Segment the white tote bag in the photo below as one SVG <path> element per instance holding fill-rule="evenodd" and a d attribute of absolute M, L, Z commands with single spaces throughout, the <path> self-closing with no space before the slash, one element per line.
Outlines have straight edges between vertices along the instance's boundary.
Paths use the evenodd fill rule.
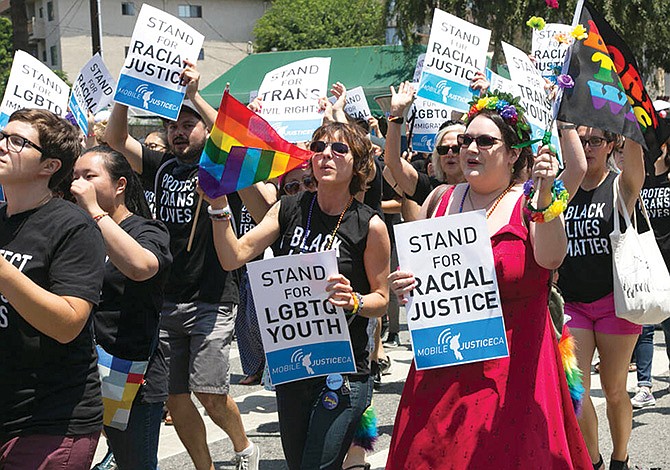
<path fill-rule="evenodd" d="M 610 236 L 612 247 L 613 277 L 616 316 L 637 324 L 658 324 L 670 316 L 670 277 L 657 243 L 642 199 L 638 197 L 643 214 L 650 229 L 640 235 L 631 219 L 619 190 L 619 176 L 614 181 L 613 195 L 614 229 Z M 625 231 L 621 233 L 618 213 L 618 208 L 623 216 L 626 224 Z"/>

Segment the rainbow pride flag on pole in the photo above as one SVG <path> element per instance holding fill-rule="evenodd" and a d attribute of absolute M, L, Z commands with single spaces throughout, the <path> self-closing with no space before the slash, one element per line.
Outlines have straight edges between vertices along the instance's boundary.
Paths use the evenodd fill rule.
<path fill-rule="evenodd" d="M 198 176 L 200 186 L 211 199 L 237 191 L 258 182 L 277 177 L 294 169 L 312 156 L 312 152 L 304 150 L 285 140 L 262 118 L 238 101 L 226 90 L 223 95 L 215 124 L 200 159 Z"/>

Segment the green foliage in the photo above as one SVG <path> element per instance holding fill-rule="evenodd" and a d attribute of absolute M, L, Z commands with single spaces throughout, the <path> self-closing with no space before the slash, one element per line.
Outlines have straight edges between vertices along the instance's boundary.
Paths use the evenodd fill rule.
<path fill-rule="evenodd" d="M 550 9 L 543 0 L 386 0 L 386 14 L 391 23 L 397 25 L 398 36 L 407 46 L 421 41 L 422 33 L 427 33 L 431 22 L 434 8 L 439 8 L 481 26 L 492 30 L 492 43 L 494 47 L 494 65 L 504 61 L 501 56 L 500 40 L 504 40 L 526 51 L 530 50 L 532 30 L 524 24 L 532 16 L 541 16 L 548 22 L 571 24 L 577 0 L 559 0 L 559 9 Z M 670 71 L 670 56 L 667 52 L 670 36 L 670 0 L 591 0 L 592 4 L 600 11 L 623 38 L 632 50 L 642 70 L 647 74 L 657 67 L 662 67 Z"/>
<path fill-rule="evenodd" d="M 385 43 L 384 7 L 380 0 L 274 0 L 271 7 L 257 23 L 254 32 L 256 39 L 256 47 L 259 52 L 266 52 L 275 48 L 280 51 L 380 45 Z"/>
<path fill-rule="evenodd" d="M 66 72 L 62 70 L 58 69 L 52 71 L 60 78 L 70 87 L 72 87 L 72 83 L 70 82 Z"/>
<path fill-rule="evenodd" d="M 0 96 L 3 96 L 5 91 L 6 85 L 10 72 L 13 59 L 13 52 L 12 29 L 11 21 L 6 17 L 0 16 Z"/>

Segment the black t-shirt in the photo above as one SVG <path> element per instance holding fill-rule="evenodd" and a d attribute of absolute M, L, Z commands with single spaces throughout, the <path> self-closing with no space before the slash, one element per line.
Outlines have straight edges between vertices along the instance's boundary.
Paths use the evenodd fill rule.
<path fill-rule="evenodd" d="M 105 267 L 105 274 L 100 305 L 94 315 L 94 325 L 97 343 L 110 354 L 123 359 L 141 361 L 149 359 L 156 351 L 159 320 L 163 302 L 164 286 L 167 280 L 172 259 L 169 249 L 169 235 L 166 228 L 162 222 L 146 219 L 135 214 L 120 222 L 120 227 L 125 231 L 143 247 L 155 255 L 159 263 L 159 272 L 148 280 L 140 282 L 133 281 L 120 272 L 108 258 Z M 161 366 L 160 359 L 165 360 L 164 355 L 158 355 L 157 360 L 152 360 L 145 376 L 145 382 L 165 381 L 157 376 L 155 368 L 159 373 L 166 368 Z M 139 394 L 141 398 L 146 388 L 141 387 Z M 159 398 L 164 398 L 167 392 L 166 388 Z"/>
<path fill-rule="evenodd" d="M 418 178 L 414 194 L 406 196 L 411 200 L 415 202 L 421 206 L 435 188 L 441 184 L 436 178 L 429 176 L 425 173 L 421 172 L 418 172 Z"/>
<path fill-rule="evenodd" d="M 315 201 L 307 239 L 303 240 L 312 200 L 317 194 L 305 192 L 292 196 L 282 196 L 279 214 L 280 238 L 274 246 L 276 256 L 290 255 L 305 252 L 315 252 L 326 251 L 332 238 L 331 234 L 337 223 L 340 215 L 331 216 L 322 212 L 317 201 Z M 370 220 L 376 214 L 371 208 L 355 200 L 345 214 L 333 240 L 332 249 L 336 250 L 339 273 L 348 278 L 354 290 L 362 294 L 370 293 L 370 286 L 364 268 L 364 253 L 366 246 Z M 371 351 L 371 340 L 377 321 L 356 315 L 349 325 L 349 330 L 358 373 L 367 375 L 370 371 L 369 362 Z"/>
<path fill-rule="evenodd" d="M 381 217 L 383 216 L 382 208 L 381 205 L 383 193 L 383 183 L 384 179 L 382 174 L 383 170 L 381 163 L 377 158 L 372 158 L 375 165 L 375 175 L 372 181 L 369 182 L 364 196 L 364 203 L 370 207 Z"/>
<path fill-rule="evenodd" d="M 156 218 L 165 223 L 170 235 L 170 248 L 173 258 L 171 273 L 165 288 L 165 299 L 179 303 L 198 300 L 210 303 L 229 302 L 238 303 L 238 291 L 236 273 L 222 270 L 218 260 L 213 242 L 211 222 L 207 212 L 208 203 L 203 201 L 198 219 L 191 251 L 186 251 L 198 200 L 196 189 L 198 167 L 196 163 L 188 164 L 181 162 L 173 155 L 143 148 L 143 167 L 142 178 L 147 185 L 149 181 L 154 181 L 155 195 Z"/>
<path fill-rule="evenodd" d="M 565 225 L 568 241 L 567 254 L 559 271 L 559 286 L 566 301 L 591 303 L 613 292 L 613 277 L 610 234 L 613 230 L 613 183 L 617 174 L 611 171 L 603 182 L 596 188 L 590 191 L 586 191 L 580 188 L 565 211 Z"/>
<path fill-rule="evenodd" d="M 31 327 L 4 297 L 0 296 L 0 443 L 9 437 L 24 434 L 80 435 L 94 432 L 102 428 L 102 404 L 91 317 L 77 338 L 65 345 Z M 105 249 L 101 233 L 92 219 L 74 204 L 60 199 L 53 199 L 41 207 L 7 217 L 6 206 L 0 206 L 0 253 L 37 285 L 59 296 L 73 296 L 97 305 L 103 280 Z"/>
<path fill-rule="evenodd" d="M 667 171 L 659 175 L 647 175 L 641 195 L 644 202 L 660 249 L 665 261 L 666 265 L 670 267 L 670 182 L 668 179 L 668 173 Z M 637 221 L 643 220 L 638 216 Z"/>

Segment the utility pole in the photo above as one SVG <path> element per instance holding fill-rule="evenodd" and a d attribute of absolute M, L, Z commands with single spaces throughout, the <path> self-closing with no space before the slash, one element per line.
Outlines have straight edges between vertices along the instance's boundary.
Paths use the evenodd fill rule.
<path fill-rule="evenodd" d="M 102 49 L 102 27 L 101 23 L 100 0 L 89 0 L 90 6 L 90 16 L 92 40 L 92 56 L 99 52 L 102 57 L 103 52 Z"/>

